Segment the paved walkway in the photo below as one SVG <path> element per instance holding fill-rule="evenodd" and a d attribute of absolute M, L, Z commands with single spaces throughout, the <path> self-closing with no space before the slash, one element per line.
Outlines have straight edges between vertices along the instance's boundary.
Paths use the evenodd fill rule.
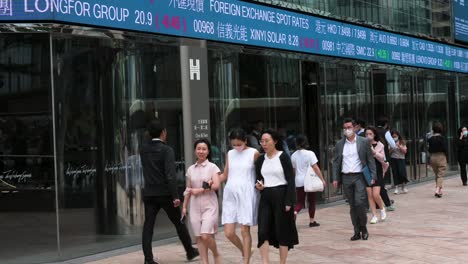
<path fill-rule="evenodd" d="M 353 232 L 348 212 L 348 206 L 345 204 L 319 209 L 316 215 L 317 221 L 321 223 L 321 227 L 309 228 L 307 216 L 304 212 L 299 215 L 297 223 L 299 232 L 300 244 L 290 251 L 288 263 L 412 263 L 445 263 L 468 263 L 468 188 L 462 186 L 457 176 L 445 181 L 444 198 L 438 199 L 433 196 L 434 182 L 409 187 L 409 194 L 391 195 L 396 203 L 397 209 L 393 212 L 389 212 L 387 220 L 374 225 L 368 225 L 370 236 L 368 241 L 348 241 Z M 158 256 L 161 263 L 186 263 L 184 251 L 179 242 L 166 245 L 155 247 L 154 251 Z M 240 253 L 225 238 L 221 232 L 217 237 L 218 246 L 223 255 L 223 263 L 240 263 Z M 91 264 L 114 264 L 118 263 L 133 264 L 143 264 L 143 254 L 139 251 L 94 262 Z M 272 263 L 279 263 L 278 251 L 272 248 L 270 256 Z M 252 263 L 261 263 L 257 248 L 254 253 Z M 254 244 L 257 240 L 256 235 L 256 228 L 252 231 Z"/>

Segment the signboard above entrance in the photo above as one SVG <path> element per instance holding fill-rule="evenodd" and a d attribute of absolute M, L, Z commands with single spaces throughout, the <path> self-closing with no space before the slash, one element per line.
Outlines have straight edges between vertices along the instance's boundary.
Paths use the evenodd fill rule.
<path fill-rule="evenodd" d="M 0 21 L 22 22 L 58 21 L 66 23 L 76 23 L 86 25 L 163 34 L 287 50 L 308 53 L 387 63 L 468 73 L 468 49 L 458 47 L 368 28 L 355 25 L 236 0 L 125 0 L 0 0 Z"/>
<path fill-rule="evenodd" d="M 454 23 L 455 39 L 461 41 L 468 43 L 468 0 L 454 0 L 453 4 L 454 16 Z"/>

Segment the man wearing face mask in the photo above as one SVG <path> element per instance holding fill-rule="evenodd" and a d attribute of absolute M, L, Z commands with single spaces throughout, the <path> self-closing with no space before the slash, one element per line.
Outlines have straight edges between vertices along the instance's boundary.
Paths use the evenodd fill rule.
<path fill-rule="evenodd" d="M 377 178 L 376 173 L 376 167 L 370 143 L 367 138 L 357 136 L 354 131 L 354 121 L 348 118 L 343 121 L 343 132 L 344 136 L 336 145 L 334 150 L 333 171 L 332 175 L 334 188 L 337 189 L 339 183 L 343 183 L 343 189 L 346 196 L 349 201 L 351 221 L 354 227 L 354 234 L 351 238 L 351 241 L 362 239 L 367 240 L 369 236 L 368 231 L 366 226 L 367 222 L 367 195 L 366 188 L 367 184 L 364 179 L 363 170 L 367 166 L 372 176 L 372 184 L 374 184 Z"/>

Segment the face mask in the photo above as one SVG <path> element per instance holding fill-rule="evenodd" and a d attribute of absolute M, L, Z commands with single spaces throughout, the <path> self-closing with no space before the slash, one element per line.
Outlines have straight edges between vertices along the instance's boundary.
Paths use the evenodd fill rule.
<path fill-rule="evenodd" d="M 244 147 L 244 145 L 239 145 L 241 146 L 235 146 L 233 147 L 236 151 L 241 152 L 243 151 Z"/>
<path fill-rule="evenodd" d="M 395 142 L 398 142 L 399 141 L 398 137 L 395 137 L 393 138 Z"/>
<path fill-rule="evenodd" d="M 346 137 L 351 137 L 354 133 L 355 132 L 351 129 L 345 129 L 344 128 L 343 133 Z"/>
<path fill-rule="evenodd" d="M 466 138 L 468 135 L 468 130 L 464 131 L 463 130 L 463 134 Z"/>
<path fill-rule="evenodd" d="M 372 136 L 366 136 L 367 139 L 371 141 L 375 138 Z"/>

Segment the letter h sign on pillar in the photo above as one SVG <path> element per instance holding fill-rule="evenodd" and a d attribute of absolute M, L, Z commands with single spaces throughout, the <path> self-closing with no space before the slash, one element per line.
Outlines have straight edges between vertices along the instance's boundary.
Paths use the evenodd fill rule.
<path fill-rule="evenodd" d="M 198 59 L 189 59 L 190 71 L 190 80 L 195 80 L 195 77 L 199 82 L 200 78 L 200 60 Z"/>
<path fill-rule="evenodd" d="M 208 66 L 208 53 L 206 47 L 183 45 L 180 48 L 181 75 L 182 87 L 182 105 L 183 117 L 184 145 L 186 148 L 184 155 L 186 166 L 192 165 L 194 161 L 193 150 L 189 149 L 197 139 L 204 138 L 210 139 L 210 112 L 209 89 Z"/>

